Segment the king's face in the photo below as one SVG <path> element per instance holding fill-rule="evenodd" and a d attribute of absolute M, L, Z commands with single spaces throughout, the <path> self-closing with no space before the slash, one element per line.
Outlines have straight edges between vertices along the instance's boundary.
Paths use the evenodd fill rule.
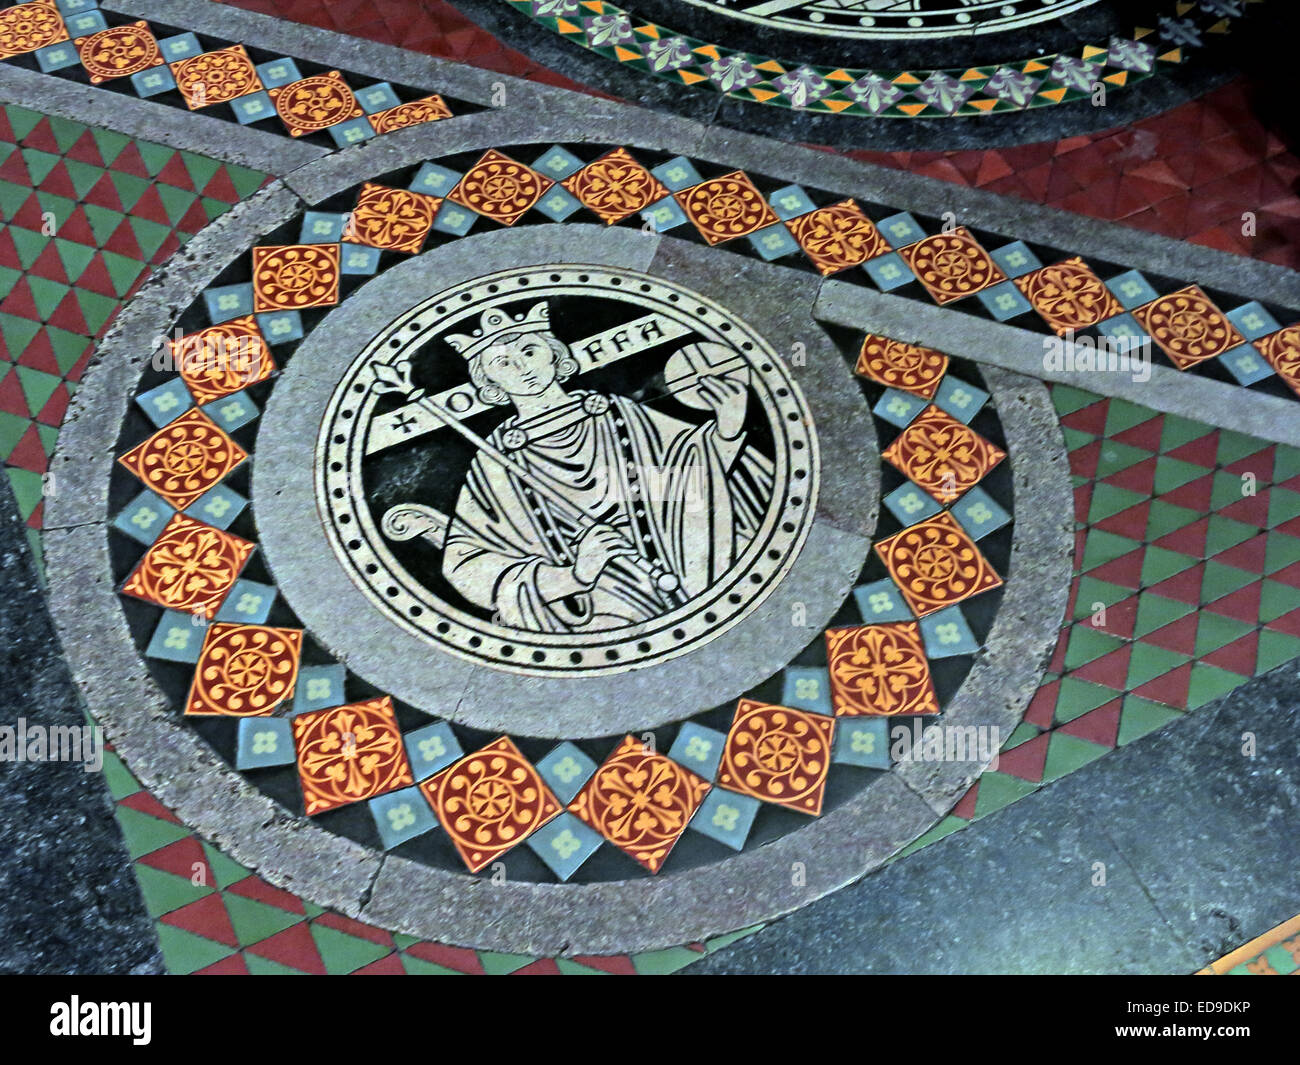
<path fill-rule="evenodd" d="M 536 396 L 546 391 L 557 379 L 556 355 L 543 338 L 535 334 L 520 337 L 508 343 L 494 345 L 484 350 L 480 356 L 485 376 L 511 396 Z"/>

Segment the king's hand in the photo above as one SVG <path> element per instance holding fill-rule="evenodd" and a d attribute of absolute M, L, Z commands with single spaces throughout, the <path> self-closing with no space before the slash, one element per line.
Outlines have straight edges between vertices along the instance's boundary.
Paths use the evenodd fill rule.
<path fill-rule="evenodd" d="M 714 412 L 720 436 L 727 440 L 733 440 L 742 434 L 748 403 L 748 392 L 746 383 L 722 376 L 700 376 L 696 391 Z"/>

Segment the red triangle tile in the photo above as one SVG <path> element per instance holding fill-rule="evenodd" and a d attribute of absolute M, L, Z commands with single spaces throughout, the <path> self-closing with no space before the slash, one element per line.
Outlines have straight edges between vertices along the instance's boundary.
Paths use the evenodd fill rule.
<path fill-rule="evenodd" d="M 238 202 L 239 197 L 227 170 L 224 166 L 217 169 L 202 191 L 202 196 L 231 204 Z"/>
<path fill-rule="evenodd" d="M 630 957 L 626 955 L 600 956 L 581 955 L 574 956 L 572 960 L 577 963 L 588 967 L 595 968 L 607 973 L 618 975 L 636 975 L 637 971 Z"/>
<path fill-rule="evenodd" d="M 1154 541 L 1154 545 L 1197 558 L 1204 558 L 1209 522 L 1209 517 L 1204 517 L 1189 525 L 1166 534 Z"/>
<path fill-rule="evenodd" d="M 106 166 L 92 132 L 88 128 L 64 154 L 65 158 L 102 168 Z"/>
<path fill-rule="evenodd" d="M 1175 621 L 1141 637 L 1139 642 L 1146 643 L 1184 655 L 1191 656 L 1195 655 L 1195 646 L 1198 623 L 1198 615 L 1193 613 Z"/>
<path fill-rule="evenodd" d="M 162 917 L 161 922 L 231 947 L 239 947 L 239 942 L 219 893 L 215 892 Z"/>
<path fill-rule="evenodd" d="M 1206 610 L 1252 625 L 1258 624 L 1262 592 L 1262 581 L 1256 581 L 1205 606 Z"/>
<path fill-rule="evenodd" d="M 1258 656 L 1258 648 L 1259 636 L 1258 631 L 1252 631 L 1232 642 L 1204 656 L 1200 661 L 1248 678 L 1253 675 Z"/>
<path fill-rule="evenodd" d="M 106 264 L 101 254 L 97 252 L 77 282 L 77 287 L 110 298 L 117 299 L 118 297 Z"/>
<path fill-rule="evenodd" d="M 136 860 L 140 863 L 190 880 L 198 869 L 202 868 L 206 883 L 217 886 L 207 859 L 197 837 L 186 836 Z"/>
<path fill-rule="evenodd" d="M 57 155 L 62 154 L 48 118 L 43 117 L 21 141 L 22 146 L 35 149 Z"/>
<path fill-rule="evenodd" d="M 1095 482 L 1090 480 L 1074 488 L 1074 511 L 1077 521 L 1086 522 L 1091 503 L 1091 499 Z"/>
<path fill-rule="evenodd" d="M 1274 466 L 1275 448 L 1272 444 L 1253 454 L 1240 459 L 1228 466 L 1224 467 L 1225 471 L 1240 476 L 1245 473 L 1250 473 L 1254 475 L 1259 483 L 1267 483 L 1272 480 Z"/>
<path fill-rule="evenodd" d="M 1216 429 L 1167 453 L 1171 458 L 1208 468 L 1214 468 L 1217 461 L 1217 452 L 1219 444 L 1219 434 Z"/>
<path fill-rule="evenodd" d="M 1089 571 L 1088 575 L 1097 579 L 1135 590 L 1141 587 L 1141 573 L 1145 556 L 1145 548 L 1140 547 L 1128 553 Z"/>
<path fill-rule="evenodd" d="M 1064 672 L 1064 660 L 1068 645 L 1068 635 L 1072 626 L 1063 626 L 1058 636 L 1057 644 L 1048 665 L 1048 671 L 1059 674 Z M 1072 588 L 1071 596 L 1076 595 L 1076 589 Z M 1072 617 L 1073 610 L 1069 613 Z"/>
<path fill-rule="evenodd" d="M 305 915 L 306 911 L 301 899 L 292 893 L 275 887 L 255 875 L 251 875 L 227 887 L 226 891 L 296 914 Z"/>
<path fill-rule="evenodd" d="M 34 233 L 42 233 L 46 220 L 43 206 L 33 192 L 27 198 L 14 213 L 9 223 L 16 227 L 28 230 Z"/>
<path fill-rule="evenodd" d="M 16 373 L 6 373 L 0 380 L 0 411 L 26 419 L 31 418 L 31 413 L 28 409 L 27 402 Z"/>
<path fill-rule="evenodd" d="M 1286 633 L 1293 636 L 1300 637 L 1300 609 L 1296 609 L 1266 624 L 1265 628 L 1276 631 Z"/>
<path fill-rule="evenodd" d="M 249 975 L 249 971 L 243 955 L 239 953 L 234 953 L 226 958 L 194 972 L 192 975 Z"/>
<path fill-rule="evenodd" d="M 118 801 L 118 805 L 123 806 L 166 821 L 173 824 L 182 824 L 182 822 L 147 791 L 141 790 Z"/>
<path fill-rule="evenodd" d="M 62 239 L 92 247 L 97 247 L 97 241 L 81 206 L 78 205 L 60 227 L 58 234 Z"/>
<path fill-rule="evenodd" d="M 951 812 L 952 816 L 968 821 L 973 819 L 975 807 L 977 802 L 979 785 L 978 780 L 954 807 Z"/>
<path fill-rule="evenodd" d="M 1205 566 L 1203 562 L 1152 586 L 1149 590 L 1158 595 L 1180 602 L 1199 605 Z"/>
<path fill-rule="evenodd" d="M 464 973 L 480 975 L 484 972 L 482 964 L 476 952 L 471 949 L 430 942 L 421 942 L 405 948 L 403 952 L 425 961 Z"/>
<path fill-rule="evenodd" d="M 120 197 L 109 173 L 105 173 L 99 179 L 82 198 L 85 203 L 92 205 L 119 212 L 124 210 Z"/>
<path fill-rule="evenodd" d="M 1080 571 L 1085 553 L 1087 536 L 1087 530 L 1083 528 L 1075 530 L 1075 547 L 1073 559 L 1073 566 L 1076 573 Z M 0 309 L 3 309 L 3 304 L 0 304 Z"/>
<path fill-rule="evenodd" d="M 1117 691 L 1124 691 L 1133 645 L 1127 644 L 1107 654 L 1072 671 L 1069 677 L 1103 685 Z"/>
<path fill-rule="evenodd" d="M 151 184 L 131 209 L 131 215 L 161 224 L 170 228 L 172 224 L 167 215 L 166 210 L 156 186 Z"/>
<path fill-rule="evenodd" d="M 1188 662 L 1163 675 L 1136 688 L 1133 692 L 1137 696 L 1180 709 L 1185 708 L 1187 703 L 1192 663 Z"/>
<path fill-rule="evenodd" d="M 4 180 L 24 188 L 31 188 L 33 183 L 21 152 L 13 151 L 0 167 L 0 179 Z"/>
<path fill-rule="evenodd" d="M 1137 596 L 1133 596 L 1107 608 L 1106 615 L 1106 622 L 1102 630 L 1107 634 L 1131 640 L 1135 625 L 1139 600 Z"/>
<path fill-rule="evenodd" d="M 246 952 L 315 975 L 326 975 L 326 969 L 315 942 L 310 933 L 308 923 L 304 921 L 294 925 L 276 934 L 246 948 Z"/>
<path fill-rule="evenodd" d="M 0 311 L 9 314 L 34 321 L 40 321 L 41 317 L 36 307 L 35 302 L 25 277 L 20 277 L 15 283 L 9 294 L 0 301 Z"/>
<path fill-rule="evenodd" d="M 14 353 L 19 364 L 33 369 L 37 369 L 58 376 L 62 376 L 62 372 L 55 357 L 47 330 L 40 329 L 21 353 Z"/>
<path fill-rule="evenodd" d="M 1154 453 L 1159 451 L 1164 422 L 1164 415 L 1159 415 L 1113 436 L 1113 440 Z"/>
<path fill-rule="evenodd" d="M 1103 483 L 1109 484 L 1145 495 L 1152 495 L 1154 490 L 1154 481 L 1156 472 L 1157 456 L 1150 457 L 1103 479 Z"/>
<path fill-rule="evenodd" d="M 200 200 L 195 200 L 183 216 L 176 224 L 176 229 L 191 234 L 196 233 L 207 225 L 209 221 L 208 215 L 204 209 Z"/>
<path fill-rule="evenodd" d="M 10 227 L 6 226 L 0 226 L 0 267 L 20 271 L 24 269 L 15 245 Z"/>
<path fill-rule="evenodd" d="M 68 172 L 64 163 L 61 159 L 52 168 L 40 184 L 40 191 L 75 200 L 79 199 L 79 194 Z"/>
<path fill-rule="evenodd" d="M 382 946 L 394 946 L 392 935 L 383 929 L 357 921 L 337 913 L 326 913 L 316 918 L 315 923 L 355 937 L 365 939 Z"/>
<path fill-rule="evenodd" d="M 975 176 L 974 183 L 977 187 L 983 187 L 996 180 L 1011 175 L 1014 171 L 998 152 L 990 150 L 983 153 L 979 168 Z"/>
<path fill-rule="evenodd" d="M 194 191 L 193 181 L 181 155 L 178 151 L 173 155 L 153 180 L 189 191 Z"/>
<path fill-rule="evenodd" d="M 395 952 L 353 971 L 352 975 L 405 975 L 405 970 L 401 962 L 400 956 Z"/>
<path fill-rule="evenodd" d="M 1271 575 L 1270 579 L 1281 583 L 1293 588 L 1300 588 L 1300 561 L 1289 565 Z"/>
<path fill-rule="evenodd" d="M 27 527 L 40 531 L 43 527 L 43 514 L 44 500 L 40 500 L 25 522 Z"/>
<path fill-rule="evenodd" d="M 136 261 L 145 261 L 145 256 L 131 227 L 128 219 L 124 219 L 103 244 L 103 249 L 119 254 Z"/>
<path fill-rule="evenodd" d="M 16 138 L 13 129 L 3 108 L 0 108 L 0 142 L 12 144 L 16 144 Z"/>
<path fill-rule="evenodd" d="M 48 319 L 49 324 L 66 331 L 82 335 L 90 335 L 90 331 L 75 295 L 75 291 L 68 291 Z"/>
<path fill-rule="evenodd" d="M 4 461 L 8 465 L 43 475 L 48 470 L 48 459 L 35 426 L 31 425 L 26 430 L 10 454 Z"/>
<path fill-rule="evenodd" d="M 1107 748 L 1114 748 L 1117 736 L 1123 699 L 1116 699 L 1061 726 L 1059 731 L 1100 745 Z"/>
<path fill-rule="evenodd" d="M 1211 473 L 1187 483 L 1161 496 L 1165 502 L 1204 513 L 1209 511 L 1213 489 L 1213 474 Z"/>
<path fill-rule="evenodd" d="M 555 961 L 549 958 L 541 958 L 513 972 L 512 975 L 562 975 L 561 971 Z"/>
<path fill-rule="evenodd" d="M 152 179 L 136 145 L 131 142 L 121 151 L 113 162 L 112 169 L 119 172 L 148 180 Z"/>
<path fill-rule="evenodd" d="M 1262 575 L 1267 547 L 1267 537 L 1262 533 L 1214 556 L 1215 561 L 1254 573 Z"/>
<path fill-rule="evenodd" d="M 1097 402 L 1073 412 L 1061 418 L 1060 421 L 1063 426 L 1099 437 L 1103 435 L 1108 414 L 1109 399 L 1103 399 Z"/>
<path fill-rule="evenodd" d="M 1220 509 L 1218 513 L 1244 523 L 1262 528 L 1266 525 L 1269 507 L 1267 490 L 1253 496 L 1246 496 L 1239 500 Z"/>
<path fill-rule="evenodd" d="M 38 278 L 54 281 L 60 284 L 66 285 L 71 283 L 54 242 L 50 241 L 43 249 L 29 268 L 28 273 Z"/>

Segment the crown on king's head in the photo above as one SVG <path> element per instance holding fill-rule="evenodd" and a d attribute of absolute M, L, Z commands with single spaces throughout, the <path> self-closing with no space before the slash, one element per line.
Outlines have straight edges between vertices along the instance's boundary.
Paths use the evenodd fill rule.
<path fill-rule="evenodd" d="M 495 339 L 502 336 L 520 333 L 541 333 L 550 331 L 548 304 L 544 301 L 536 304 L 523 315 L 515 317 L 499 307 L 490 308 L 481 315 L 480 327 L 471 334 L 448 334 L 446 340 L 449 345 L 466 359 L 470 359 L 492 344 Z"/>

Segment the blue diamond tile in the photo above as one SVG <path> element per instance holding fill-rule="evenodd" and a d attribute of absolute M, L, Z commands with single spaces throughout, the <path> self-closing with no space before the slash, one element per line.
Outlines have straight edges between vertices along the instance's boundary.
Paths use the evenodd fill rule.
<path fill-rule="evenodd" d="M 942 508 L 931 496 L 909 481 L 888 494 L 882 501 L 903 527 L 907 527 L 917 523 L 938 513 Z"/>
<path fill-rule="evenodd" d="M 571 742 L 564 741 L 535 764 L 538 772 L 560 801 L 566 804 L 571 801 L 597 769 L 596 763 Z"/>
<path fill-rule="evenodd" d="M 146 545 L 151 545 L 171 517 L 175 513 L 175 509 L 163 499 L 151 491 L 145 489 L 117 514 L 111 524 L 121 532 Z"/>
<path fill-rule="evenodd" d="M 781 705 L 829 715 L 833 713 L 830 697 L 829 673 L 826 667 L 795 666 L 791 665 L 783 671 L 783 688 L 781 698 Z"/>
<path fill-rule="evenodd" d="M 203 296 L 210 320 L 214 324 L 219 324 L 235 318 L 248 315 L 253 312 L 253 289 L 251 283 L 242 283 L 211 288 L 204 291 Z"/>
<path fill-rule="evenodd" d="M 85 37 L 102 31 L 109 27 L 102 13 L 93 9 L 66 16 L 64 22 L 70 38 L 74 40 L 79 37 Z"/>
<path fill-rule="evenodd" d="M 478 216 L 473 212 L 456 204 L 444 202 L 439 211 L 432 227 L 435 231 L 461 236 L 467 234 L 474 224 Z"/>
<path fill-rule="evenodd" d="M 456 185 L 462 177 L 462 173 L 431 163 L 426 163 L 421 166 L 412 182 L 410 188 L 415 191 L 444 198 Z"/>
<path fill-rule="evenodd" d="M 897 248 L 905 247 L 923 239 L 928 235 L 910 213 L 902 212 L 883 219 L 876 223 L 877 228 L 886 238 L 892 247 Z"/>
<path fill-rule="evenodd" d="M 682 725 L 668 753 L 668 757 L 706 780 L 713 781 L 721 760 L 727 737 L 722 733 L 689 721 Z"/>
<path fill-rule="evenodd" d="M 862 267 L 882 291 L 891 291 L 915 280 L 915 276 L 904 260 L 894 251 L 867 261 Z"/>
<path fill-rule="evenodd" d="M 1006 525 L 1011 519 L 1010 515 L 979 486 L 974 486 L 957 502 L 951 508 L 952 514 L 972 538 L 976 540 Z"/>
<path fill-rule="evenodd" d="M 769 198 L 769 202 L 773 210 L 781 220 L 787 220 L 805 214 L 814 210 L 816 206 L 808 196 L 804 189 L 796 185 L 790 185 L 774 191 Z"/>
<path fill-rule="evenodd" d="M 691 162 L 683 157 L 679 156 L 651 169 L 651 173 L 663 184 L 672 191 L 676 192 L 700 184 L 703 179 Z"/>
<path fill-rule="evenodd" d="M 1281 326 L 1271 314 L 1257 301 L 1253 301 L 1226 312 L 1226 316 L 1238 330 L 1246 340 L 1255 340 L 1279 330 Z"/>
<path fill-rule="evenodd" d="M 136 72 L 130 79 L 138 95 L 147 98 L 176 88 L 176 82 L 170 70 L 164 65 Z"/>
<path fill-rule="evenodd" d="M 561 222 L 582 208 L 582 204 L 564 188 L 556 183 L 542 197 L 537 205 L 537 210 L 554 221 Z"/>
<path fill-rule="evenodd" d="M 59 11 L 64 15 L 68 15 L 98 8 L 98 0 L 56 0 L 56 5 Z"/>
<path fill-rule="evenodd" d="M 285 718 L 273 718 L 261 717 L 243 719 L 239 723 L 236 757 L 236 768 L 242 770 L 290 765 L 296 761 L 289 720 Z"/>
<path fill-rule="evenodd" d="M 135 401 L 156 426 L 161 427 L 176 419 L 193 405 L 193 400 L 183 381 L 178 376 L 136 397 Z"/>
<path fill-rule="evenodd" d="M 1043 265 L 1023 241 L 1016 241 L 990 252 L 990 256 L 1008 278 L 1016 278 L 1040 268 Z"/>
<path fill-rule="evenodd" d="M 246 125 L 258 122 L 276 116 L 276 110 L 268 94 L 263 90 L 233 99 L 230 104 L 239 123 Z"/>
<path fill-rule="evenodd" d="M 880 398 L 873 409 L 873 414 L 883 420 L 903 429 L 929 405 L 927 401 L 916 396 L 894 389 L 887 389 Z"/>
<path fill-rule="evenodd" d="M 553 145 L 533 162 L 532 168 L 537 171 L 557 181 L 567 177 L 581 168 L 584 164 L 577 156 L 558 145 Z"/>
<path fill-rule="evenodd" d="M 691 820 L 688 827 L 720 842 L 737 851 L 742 849 L 750 831 L 755 817 L 761 804 L 751 797 L 716 787 L 710 791 Z"/>
<path fill-rule="evenodd" d="M 437 823 L 427 802 L 417 787 L 408 787 L 379 796 L 370 800 L 368 805 L 377 827 L 384 849 L 389 850 L 433 829 Z"/>
<path fill-rule="evenodd" d="M 651 205 L 640 213 L 640 217 L 656 232 L 662 233 L 683 224 L 687 221 L 687 216 L 673 198 L 667 197 Z"/>
<path fill-rule="evenodd" d="M 204 50 L 194 33 L 186 32 L 181 34 L 160 39 L 158 43 L 159 50 L 163 58 L 169 63 L 174 62 L 200 54 Z"/>
<path fill-rule="evenodd" d="M 1260 353 L 1250 344 L 1242 344 L 1218 356 L 1218 360 L 1241 385 L 1248 386 L 1273 375 L 1274 371 Z"/>
<path fill-rule="evenodd" d="M 342 243 L 341 248 L 341 273 L 347 275 L 372 275 L 377 272 L 380 261 L 380 249 L 368 246 L 349 243 Z"/>
<path fill-rule="evenodd" d="M 936 392 L 934 401 L 937 406 L 962 422 L 968 424 L 989 399 L 989 394 L 983 390 L 960 380 L 950 374 L 945 376 Z"/>
<path fill-rule="evenodd" d="M 914 620 L 914 616 L 898 589 L 890 579 L 886 578 L 854 589 L 854 598 L 863 621 L 867 624 Z"/>
<path fill-rule="evenodd" d="M 300 668 L 296 683 L 292 712 L 294 714 L 342 705 L 346 702 L 344 687 L 346 671 L 344 665 L 336 664 L 307 666 Z"/>
<path fill-rule="evenodd" d="M 800 250 L 799 244 L 785 226 L 778 223 L 759 230 L 747 237 L 751 246 L 768 262 Z"/>
<path fill-rule="evenodd" d="M 939 658 L 978 653 L 979 645 L 958 606 L 952 606 L 922 618 L 920 622 L 921 632 L 929 658 Z"/>
<path fill-rule="evenodd" d="M 280 58 L 256 65 L 256 70 L 264 88 L 277 88 L 301 80 L 302 76 L 292 58 Z"/>
<path fill-rule="evenodd" d="M 1006 321 L 1033 310 L 1032 306 L 1012 281 L 1004 281 L 979 292 L 977 297 L 993 317 L 999 321 Z"/>
<path fill-rule="evenodd" d="M 389 83 L 384 82 L 354 91 L 354 95 L 363 109 L 367 114 L 372 114 L 398 106 L 401 102 Z"/>
<path fill-rule="evenodd" d="M 832 746 L 831 762 L 884 770 L 890 769 L 891 763 L 889 753 L 889 724 L 891 719 L 885 717 L 855 716 L 838 719 Z"/>
<path fill-rule="evenodd" d="M 251 398 L 241 391 L 211 401 L 203 406 L 203 412 L 208 416 L 221 428 L 228 433 L 232 432 L 256 418 L 259 412 Z"/>
<path fill-rule="evenodd" d="M 47 73 L 77 65 L 80 61 L 78 52 L 71 42 L 60 42 L 37 50 L 34 54 L 38 65 L 41 71 Z"/>
<path fill-rule="evenodd" d="M 1113 350 L 1117 352 L 1126 352 L 1149 341 L 1149 336 L 1130 313 L 1125 312 L 1103 320 L 1097 327 L 1101 338 L 1109 339 L 1113 345 Z"/>
<path fill-rule="evenodd" d="M 256 318 L 257 324 L 268 344 L 275 345 L 303 338 L 303 326 L 300 313 L 296 311 L 280 311 L 258 314 Z"/>
<path fill-rule="evenodd" d="M 376 136 L 376 131 L 366 116 L 360 116 L 328 127 L 328 131 L 331 137 L 340 148 L 361 142 Z"/>
<path fill-rule="evenodd" d="M 277 590 L 275 586 L 243 579 L 235 583 L 216 616 L 216 621 L 250 624 L 262 624 L 266 622 L 277 596 Z"/>
<path fill-rule="evenodd" d="M 602 837 L 572 814 L 564 812 L 529 836 L 526 843 L 561 881 L 567 881 L 577 870 L 603 843 Z"/>
<path fill-rule="evenodd" d="M 200 615 L 192 615 L 175 611 L 165 611 L 155 629 L 145 652 L 146 657 L 190 664 L 197 663 L 206 631 L 206 623 Z"/>
<path fill-rule="evenodd" d="M 445 722 L 435 722 L 405 734 L 404 741 L 411 766 L 417 781 L 424 780 L 462 757 L 464 753 L 451 727 Z"/>
<path fill-rule="evenodd" d="M 212 526 L 223 529 L 228 528 L 248 504 L 247 499 L 224 484 L 217 484 L 188 506 L 184 511 L 187 515 Z"/>
<path fill-rule="evenodd" d="M 1143 275 L 1138 270 L 1129 270 L 1105 282 L 1106 286 L 1123 306 L 1129 310 L 1139 307 L 1157 298 L 1158 294 Z"/>
<path fill-rule="evenodd" d="M 300 229 L 299 242 L 306 244 L 331 244 L 340 242 L 349 217 L 346 213 L 309 211 L 304 214 Z"/>

